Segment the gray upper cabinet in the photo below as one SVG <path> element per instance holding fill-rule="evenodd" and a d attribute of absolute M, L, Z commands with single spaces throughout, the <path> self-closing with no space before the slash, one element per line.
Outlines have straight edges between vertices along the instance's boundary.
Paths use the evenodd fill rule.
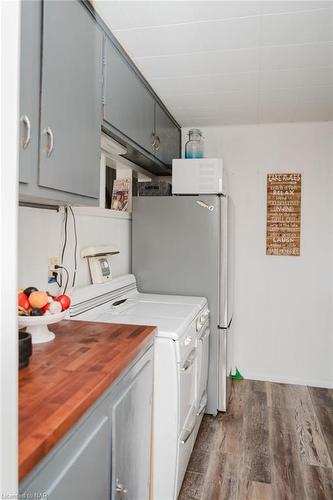
<path fill-rule="evenodd" d="M 180 131 L 178 127 L 176 127 L 174 123 L 162 107 L 157 103 L 155 103 L 155 143 L 154 147 L 155 151 L 155 156 L 166 165 L 171 166 L 172 164 L 172 159 L 179 158 L 180 156 L 180 141 L 181 143 Z"/>
<path fill-rule="evenodd" d="M 40 63 L 41 41 L 41 3 L 37 1 L 32 1 L 26 0 L 21 3 L 21 59 L 20 106 L 20 135 L 19 176 L 19 180 L 23 183 L 28 183 L 32 182 L 33 170 L 37 168 L 38 162 L 39 136 L 39 110 L 40 88 Z"/>
<path fill-rule="evenodd" d="M 154 122 L 154 99 L 144 84 L 122 55 L 118 51 L 108 38 L 105 38 L 104 57 L 104 94 L 103 119 L 107 123 L 148 152 L 152 153 L 152 138 Z"/>
<path fill-rule="evenodd" d="M 86 8 L 77 1 L 44 1 L 43 6 L 43 28 L 42 73 L 40 154 L 39 185 L 58 190 L 94 198 L 99 197 L 99 169 L 102 93 L 102 54 L 103 36 L 94 20 Z"/>

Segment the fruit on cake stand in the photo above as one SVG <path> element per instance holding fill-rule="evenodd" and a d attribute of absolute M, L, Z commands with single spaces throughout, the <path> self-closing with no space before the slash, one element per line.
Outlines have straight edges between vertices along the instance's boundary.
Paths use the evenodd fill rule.
<path fill-rule="evenodd" d="M 19 328 L 26 328 L 26 331 L 32 335 L 32 344 L 48 342 L 55 338 L 55 334 L 48 329 L 48 325 L 56 323 L 60 321 L 66 317 L 68 309 L 70 305 L 70 298 L 66 295 L 53 296 L 47 292 L 43 291 L 39 291 L 36 287 L 29 287 L 24 290 L 20 290 L 18 294 L 18 320 Z"/>

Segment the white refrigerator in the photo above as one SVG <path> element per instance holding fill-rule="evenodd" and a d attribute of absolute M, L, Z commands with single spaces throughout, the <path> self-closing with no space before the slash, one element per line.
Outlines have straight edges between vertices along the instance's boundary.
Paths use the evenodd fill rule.
<path fill-rule="evenodd" d="M 226 411 L 230 392 L 232 361 L 233 277 L 232 219 L 233 215 L 232 201 L 227 194 L 223 176 L 222 160 L 175 160 L 173 167 L 174 174 L 173 197 L 137 197 L 133 199 L 132 242 L 132 270 L 137 279 L 139 291 L 145 292 L 203 296 L 207 298 L 210 311 L 210 324 L 211 330 L 208 387 L 208 402 L 206 412 L 214 415 L 219 411 Z M 189 172 L 193 174 L 190 188 L 187 179 Z"/>

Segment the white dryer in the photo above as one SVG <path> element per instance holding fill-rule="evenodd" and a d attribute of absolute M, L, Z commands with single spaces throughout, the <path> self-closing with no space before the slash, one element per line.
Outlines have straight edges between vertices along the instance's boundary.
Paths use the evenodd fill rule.
<path fill-rule="evenodd" d="M 158 329 L 155 339 L 154 378 L 152 474 L 152 495 L 154 500 L 173 500 L 178 496 L 195 440 L 207 402 L 208 353 L 209 345 L 209 314 L 207 300 L 201 297 L 194 297 L 138 293 L 134 275 L 124 275 L 108 283 L 91 285 L 74 290 L 72 294 L 71 319 L 127 324 L 137 324 L 154 325 Z"/>

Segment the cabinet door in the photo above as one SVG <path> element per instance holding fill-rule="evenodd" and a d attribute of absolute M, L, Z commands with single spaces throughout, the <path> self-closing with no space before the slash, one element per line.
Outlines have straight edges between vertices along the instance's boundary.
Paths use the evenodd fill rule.
<path fill-rule="evenodd" d="M 106 415 L 98 417 L 93 413 L 83 426 L 77 430 L 58 452 L 40 471 L 27 486 L 19 488 L 24 498 L 44 498 L 43 493 L 48 500 L 105 500 L 110 498 L 110 431 L 109 420 Z M 41 495 L 35 497 L 28 495 Z"/>
<path fill-rule="evenodd" d="M 172 164 L 172 159 L 179 158 L 180 156 L 180 131 L 173 122 L 165 111 L 161 107 L 157 102 L 155 105 L 155 133 L 157 137 L 158 143 L 155 147 L 155 156 L 166 165 L 171 166 Z"/>
<path fill-rule="evenodd" d="M 39 133 L 39 110 L 40 88 L 41 20 L 42 7 L 41 0 L 27 0 L 21 2 L 21 29 L 20 80 L 20 143 L 19 166 L 19 181 L 25 183 L 29 183 L 32 179 L 32 170 L 37 169 L 38 163 Z"/>
<path fill-rule="evenodd" d="M 150 153 L 152 153 L 152 137 L 154 126 L 154 101 L 151 95 L 135 72 L 112 44 L 109 39 L 106 38 L 104 59 L 105 63 L 104 70 L 104 121 L 113 127 Z"/>
<path fill-rule="evenodd" d="M 111 499 L 118 500 L 124 498 L 128 500 L 149 499 L 151 430 L 152 380 L 152 361 L 148 360 L 127 387 L 120 397 L 115 403 L 112 410 L 112 492 Z"/>
<path fill-rule="evenodd" d="M 102 34 L 89 12 L 82 4 L 76 1 L 44 1 L 43 6 L 43 47 L 42 70 L 41 123 L 40 158 L 39 185 L 98 199 L 99 191 L 100 148 L 102 96 Z"/>

